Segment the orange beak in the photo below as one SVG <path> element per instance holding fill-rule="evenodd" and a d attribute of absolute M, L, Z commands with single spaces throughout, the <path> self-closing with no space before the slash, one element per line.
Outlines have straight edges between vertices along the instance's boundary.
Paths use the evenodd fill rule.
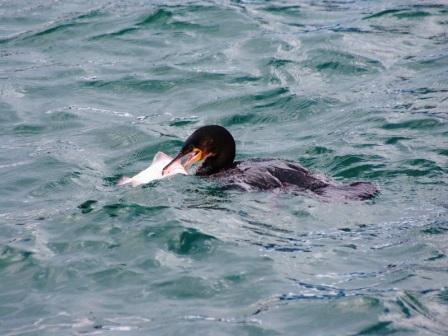
<path fill-rule="evenodd" d="M 184 153 L 180 152 L 173 160 L 164 167 L 162 171 L 162 176 L 166 173 L 168 168 L 174 163 L 179 161 L 186 170 L 190 168 L 193 164 L 205 158 L 203 151 L 197 148 L 192 148 L 194 149 L 186 153 Z M 186 159 L 185 163 L 182 164 L 182 161 L 185 157 Z"/>

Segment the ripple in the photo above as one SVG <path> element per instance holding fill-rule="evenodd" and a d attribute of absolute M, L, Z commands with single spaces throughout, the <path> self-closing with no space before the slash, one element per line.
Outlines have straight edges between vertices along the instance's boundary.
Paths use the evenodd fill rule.
<path fill-rule="evenodd" d="M 365 17 L 363 18 L 364 20 L 378 18 L 385 16 L 393 15 L 394 14 L 399 13 L 403 10 L 399 9 L 387 9 L 389 10 L 384 10 L 373 14 Z"/>
<path fill-rule="evenodd" d="M 20 120 L 16 111 L 13 110 L 12 106 L 9 105 L 2 102 L 0 102 L 0 124 L 7 124 L 17 122 Z"/>
<path fill-rule="evenodd" d="M 6 272 L 15 272 L 19 271 L 23 267 L 27 267 L 25 266 L 30 265 L 34 262 L 32 260 L 33 252 L 14 247 L 10 246 L 3 246 L 0 250 L 0 269 Z M 18 265 L 22 265 L 22 267 L 17 267 Z M 16 265 L 13 267 L 11 266 Z"/>
<path fill-rule="evenodd" d="M 430 13 L 423 11 L 409 11 L 405 12 L 402 12 L 394 14 L 395 17 L 399 19 L 417 19 L 426 17 L 431 15 Z"/>
<path fill-rule="evenodd" d="M 404 140 L 410 140 L 413 138 L 401 136 L 393 136 L 388 138 L 387 138 L 384 143 L 390 145 L 394 145 L 403 141 Z"/>
<path fill-rule="evenodd" d="M 399 328 L 395 328 L 392 321 L 381 321 L 376 323 L 361 330 L 360 332 L 356 333 L 357 336 L 366 335 L 384 335 L 393 334 L 399 332 L 405 332 L 408 330 Z"/>
<path fill-rule="evenodd" d="M 119 37 L 139 30 L 147 26 L 155 25 L 159 26 L 167 23 L 173 16 L 172 12 L 166 9 L 160 9 L 144 17 L 135 23 L 135 25 L 131 27 L 125 27 L 110 33 L 96 35 L 90 38 L 90 40 L 96 40 L 113 37 Z"/>
<path fill-rule="evenodd" d="M 95 130 L 93 133 L 95 141 L 96 146 L 104 149 L 108 149 L 121 150 L 128 148 L 132 148 L 136 145 L 142 144 L 150 138 L 147 134 L 142 131 L 137 130 L 125 125 L 111 128 L 104 128 L 100 130 Z M 153 158 L 148 157 L 149 160 Z M 139 155 L 134 153 L 134 155 Z"/>
<path fill-rule="evenodd" d="M 187 21 L 182 21 L 175 18 L 175 12 L 167 8 L 161 8 L 147 15 L 135 22 L 135 24 L 129 27 L 125 27 L 110 33 L 107 33 L 96 35 L 90 38 L 92 41 L 123 36 L 127 34 L 150 29 L 161 30 L 170 29 L 168 30 L 183 31 L 200 31 L 204 33 L 211 34 L 218 31 L 218 27 L 213 25 L 203 25 Z"/>
<path fill-rule="evenodd" d="M 66 174 L 59 178 L 55 180 L 48 182 L 33 189 L 30 193 L 30 195 L 36 197 L 40 197 L 52 194 L 56 192 L 61 192 L 65 190 L 69 186 L 75 184 L 75 181 L 78 180 L 81 174 L 80 172 L 75 171 L 71 173 Z"/>
<path fill-rule="evenodd" d="M 114 80 L 92 80 L 83 82 L 83 85 L 88 88 L 95 88 L 103 90 L 109 90 L 117 92 L 128 91 L 134 91 L 146 93 L 162 93 L 167 91 L 171 89 L 175 86 L 175 82 L 171 81 L 164 80 L 148 79 L 139 79 L 135 77 L 125 77 L 120 79 Z"/>
<path fill-rule="evenodd" d="M 28 30 L 24 31 L 0 40 L 0 44 L 5 43 L 13 43 L 20 42 L 27 43 L 37 41 L 41 42 L 45 39 L 51 39 L 54 35 L 58 36 L 62 34 L 76 36 L 76 32 L 82 27 L 89 26 L 89 23 L 87 19 L 97 18 L 103 15 L 101 11 L 97 10 L 93 10 L 83 14 L 67 18 L 50 23 L 36 29 Z"/>
<path fill-rule="evenodd" d="M 444 234 L 448 233 L 448 227 L 447 227 L 443 225 L 436 225 L 432 226 L 421 231 L 423 233 L 431 235 L 437 235 Z"/>
<path fill-rule="evenodd" d="M 278 15 L 282 15 L 291 16 L 295 18 L 296 18 L 302 14 L 300 5 L 285 5 L 281 6 L 275 5 L 271 5 L 262 8 L 263 10 L 272 14 Z"/>
<path fill-rule="evenodd" d="M 188 229 L 182 232 L 181 232 L 179 236 L 175 238 L 168 241 L 168 249 L 171 251 L 181 255 L 199 255 L 210 254 L 214 249 L 214 243 L 215 237 L 202 233 L 194 229 Z"/>
<path fill-rule="evenodd" d="M 364 20 L 385 18 L 392 17 L 399 19 L 418 19 L 433 15 L 433 14 L 429 12 L 421 9 L 426 9 L 428 10 L 444 8 L 444 5 L 432 4 L 422 4 L 418 5 L 414 5 L 409 8 L 404 8 L 388 9 L 363 17 Z"/>
<path fill-rule="evenodd" d="M 95 200 L 87 200 L 78 206 L 79 209 L 81 209 L 82 213 L 89 213 L 94 210 L 94 204 L 95 204 L 99 201 Z"/>
<path fill-rule="evenodd" d="M 392 123 L 387 123 L 382 126 L 382 128 L 387 130 L 404 129 L 430 129 L 439 127 L 443 125 L 440 121 L 436 119 L 425 118 L 423 119 L 418 119 L 400 122 Z"/>
<path fill-rule="evenodd" d="M 80 121 L 81 119 L 75 114 L 70 112 L 64 111 L 48 111 L 43 119 L 46 125 L 52 130 L 56 131 L 82 127 L 85 125 Z"/>
<path fill-rule="evenodd" d="M 324 97 L 317 97 L 299 96 L 295 94 L 284 94 L 283 90 L 279 90 L 278 94 L 272 95 L 270 91 L 266 94 L 260 94 L 248 96 L 235 97 L 218 102 L 214 102 L 212 106 L 219 109 L 230 108 L 234 106 L 240 109 L 242 106 L 252 112 L 237 113 L 220 119 L 219 123 L 225 126 L 248 124 L 267 124 L 284 122 L 302 120 L 311 114 L 322 112 L 327 108 L 338 103 L 337 100 Z M 201 107 L 201 109 L 207 108 L 207 110 L 211 108 L 210 104 Z M 274 109 L 277 113 L 271 113 Z"/>
<path fill-rule="evenodd" d="M 198 123 L 199 119 L 200 118 L 196 117 L 192 116 L 193 117 L 174 118 L 174 119 L 170 121 L 169 126 L 176 127 L 182 127 L 184 126 Z"/>
<path fill-rule="evenodd" d="M 118 286 L 123 283 L 134 284 L 140 284 L 144 282 L 142 275 L 138 272 L 127 269 L 122 265 L 116 265 L 118 266 L 108 268 L 100 271 L 93 272 L 87 275 L 89 278 L 96 282 L 97 285 L 107 288 L 113 286 Z"/>
<path fill-rule="evenodd" d="M 202 278 L 190 276 L 182 276 L 174 280 L 170 280 L 159 282 L 154 284 L 154 288 L 156 288 L 164 295 L 170 298 L 183 299 L 202 299 L 211 298 L 217 294 L 220 290 L 221 285 L 219 283 L 215 283 Z"/>
<path fill-rule="evenodd" d="M 223 83 L 228 80 L 231 81 L 238 80 L 239 76 L 227 76 L 221 73 L 204 71 L 200 72 L 192 72 L 187 71 L 183 72 L 179 72 L 174 78 L 158 79 L 148 79 L 131 76 L 127 76 L 117 79 L 99 79 L 83 81 L 79 84 L 85 88 L 118 93 L 125 91 L 125 92 L 141 94 L 152 94 L 156 95 L 164 93 L 172 92 L 181 90 L 182 88 L 189 87 L 193 85 L 203 86 L 209 83 Z"/>
<path fill-rule="evenodd" d="M 443 289 L 443 291 L 442 289 L 438 295 L 439 298 L 442 303 L 448 305 L 448 289 Z"/>
<path fill-rule="evenodd" d="M 154 215 L 159 213 L 165 209 L 170 207 L 162 205 L 158 206 L 144 206 L 137 204 L 127 204 L 117 203 L 115 204 L 108 204 L 102 207 L 102 211 L 104 211 L 108 216 L 113 217 L 125 217 L 132 218 L 138 216 L 144 215 L 149 216 Z"/>
<path fill-rule="evenodd" d="M 332 160 L 328 166 L 333 175 L 337 177 L 348 178 L 362 177 L 366 177 L 371 176 L 375 172 L 383 169 L 386 165 L 382 162 L 381 164 L 382 158 L 378 156 L 350 155 L 346 155 L 342 156 L 334 156 Z"/>
<path fill-rule="evenodd" d="M 315 146 L 311 147 L 306 150 L 306 154 L 313 155 L 317 155 L 333 153 L 334 152 L 332 149 L 321 146 Z"/>
<path fill-rule="evenodd" d="M 173 16 L 172 12 L 164 8 L 162 8 L 148 15 L 136 24 L 139 25 L 145 26 L 143 25 L 159 24 L 169 22 L 167 21 L 173 17 Z"/>
<path fill-rule="evenodd" d="M 305 66 L 314 68 L 317 72 L 324 73 L 331 75 L 352 75 L 374 73 L 384 68 L 380 61 L 351 53 L 347 53 L 335 50 L 314 49 L 308 53 L 307 57 L 308 59 L 304 64 Z"/>
<path fill-rule="evenodd" d="M 40 134 L 44 132 L 46 128 L 42 125 L 32 124 L 21 124 L 19 125 L 14 127 L 13 132 L 19 135 L 33 135 Z"/>
<path fill-rule="evenodd" d="M 66 31 L 70 28 L 75 27 L 80 25 L 80 23 L 62 23 L 43 30 L 26 37 L 26 39 L 34 38 L 51 34 L 59 32 L 63 32 L 66 33 Z"/>

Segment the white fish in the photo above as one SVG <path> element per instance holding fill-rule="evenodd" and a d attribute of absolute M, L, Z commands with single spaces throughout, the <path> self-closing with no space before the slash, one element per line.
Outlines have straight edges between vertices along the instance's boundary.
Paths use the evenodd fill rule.
<path fill-rule="evenodd" d="M 189 175 L 185 169 L 180 162 L 174 162 L 167 170 L 163 176 L 162 174 L 162 170 L 167 164 L 171 162 L 173 158 L 162 152 L 158 152 L 154 157 L 152 162 L 150 166 L 136 175 L 131 178 L 124 176 L 118 181 L 117 185 L 121 186 L 123 185 L 130 184 L 134 187 L 151 182 L 151 181 L 160 179 L 177 174 Z"/>

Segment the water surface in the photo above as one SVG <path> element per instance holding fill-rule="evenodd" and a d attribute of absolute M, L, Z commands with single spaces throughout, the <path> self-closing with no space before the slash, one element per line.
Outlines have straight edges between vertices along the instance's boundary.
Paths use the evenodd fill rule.
<path fill-rule="evenodd" d="M 444 1 L 246 1 L 204 2 L 19 0 L 0 2 L 0 335 L 180 335 L 447 335 L 448 326 L 448 174 L 448 7 Z M 273 157 L 294 160 L 343 184 L 361 180 L 375 182 L 382 191 L 378 198 L 365 202 L 324 202 L 308 194 L 224 191 L 210 181 L 192 176 L 178 176 L 137 188 L 116 188 L 115 183 L 122 174 L 131 175 L 145 168 L 158 150 L 174 155 L 186 137 L 199 126 L 216 122 L 228 128 L 237 140 L 238 158 Z"/>

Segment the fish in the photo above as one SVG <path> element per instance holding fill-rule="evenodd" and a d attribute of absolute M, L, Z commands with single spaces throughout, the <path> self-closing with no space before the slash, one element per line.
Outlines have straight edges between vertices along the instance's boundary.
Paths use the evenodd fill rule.
<path fill-rule="evenodd" d="M 116 185 L 121 186 L 130 184 L 134 187 L 144 184 L 146 184 L 152 181 L 161 179 L 178 174 L 188 175 L 188 173 L 179 161 L 175 161 L 169 168 L 162 173 L 163 168 L 168 165 L 168 163 L 172 162 L 173 158 L 166 154 L 162 152 L 157 152 L 150 166 L 144 170 L 132 177 L 122 176 Z"/>

